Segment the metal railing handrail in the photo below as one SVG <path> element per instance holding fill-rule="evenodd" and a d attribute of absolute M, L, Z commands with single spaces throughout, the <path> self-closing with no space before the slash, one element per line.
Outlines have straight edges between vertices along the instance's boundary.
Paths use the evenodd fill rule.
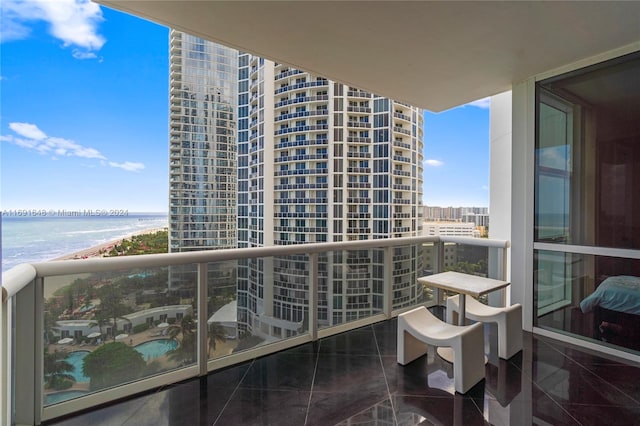
<path fill-rule="evenodd" d="M 510 248 L 510 243 L 506 240 L 502 240 L 482 238 L 464 237 L 447 237 L 443 236 L 439 237 L 439 241 L 447 243 L 448 242 L 452 243 L 468 245 L 477 246 L 481 246 L 495 248 Z"/>
<path fill-rule="evenodd" d="M 7 271 L 2 274 L 2 303 L 4 303 L 32 281 L 36 278 L 37 274 L 35 267 L 31 264 L 26 263 L 24 264 L 20 264 Z"/>
<path fill-rule="evenodd" d="M 381 248 L 395 246 L 399 243 L 406 244 L 436 243 L 441 241 L 462 244 L 502 248 L 509 248 L 509 242 L 504 240 L 497 240 L 466 237 L 457 237 L 422 236 L 339 242 L 313 243 L 298 245 L 274 246 L 216 250 L 208 250 L 188 252 L 85 259 L 79 260 L 65 260 L 41 262 L 30 264 L 21 264 L 2 274 L 2 302 L 19 291 L 36 277 L 44 277 L 107 271 L 117 269 L 156 267 L 197 263 L 204 263 L 253 258 L 304 253 L 308 254 L 339 250 Z"/>

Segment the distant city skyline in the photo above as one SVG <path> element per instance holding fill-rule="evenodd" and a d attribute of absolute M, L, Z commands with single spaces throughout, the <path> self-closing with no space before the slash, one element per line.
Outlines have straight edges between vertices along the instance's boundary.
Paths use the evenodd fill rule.
<path fill-rule="evenodd" d="M 87 2 L 25 2 L 5 1 L 0 4 L 2 11 L 1 33 L 3 64 L 0 79 L 2 94 L 0 105 L 2 113 L 0 128 L 1 182 L 0 208 L 4 210 L 19 209 L 118 209 L 140 212 L 168 212 L 167 194 L 169 190 L 167 143 L 169 121 L 166 101 L 169 87 L 168 46 L 168 28 Z M 424 172 L 423 205 L 488 205 L 489 104 L 486 99 L 438 114 L 424 112 Z"/>

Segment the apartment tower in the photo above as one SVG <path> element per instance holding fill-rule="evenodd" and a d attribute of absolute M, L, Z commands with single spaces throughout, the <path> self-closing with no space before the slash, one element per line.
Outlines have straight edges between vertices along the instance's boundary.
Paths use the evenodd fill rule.
<path fill-rule="evenodd" d="M 236 119 L 237 113 L 238 51 L 174 30 L 170 30 L 170 104 L 169 177 L 170 181 L 169 200 L 169 252 L 232 248 L 237 247 L 237 168 Z M 235 294 L 235 277 L 236 267 L 235 263 L 227 265 L 211 265 L 208 272 L 209 282 L 216 282 L 216 291 Z M 188 266 L 172 267 L 169 272 L 169 288 L 178 291 L 192 291 L 196 273 L 195 268 Z"/>
<path fill-rule="evenodd" d="M 237 66 L 238 51 L 171 29 L 170 36 L 170 211 L 170 251 L 175 252 L 236 247 L 237 166 L 236 155 Z"/>
<path fill-rule="evenodd" d="M 422 225 L 423 117 L 420 109 L 255 56 L 241 53 L 239 57 L 238 162 L 238 247 L 248 247 L 376 239 L 420 235 Z M 266 339 L 288 337 L 305 330 L 308 323 L 309 286 L 308 281 L 311 264 L 308 256 L 292 256 L 284 258 L 265 258 L 245 261 L 238 270 L 238 327 Z M 385 279 L 384 250 L 334 251 L 318 257 L 319 276 L 318 319 L 320 326 L 335 325 L 381 312 Z M 416 285 L 422 262 L 418 247 L 408 247 L 391 252 L 394 307 L 410 306 L 422 298 L 422 288 Z"/>

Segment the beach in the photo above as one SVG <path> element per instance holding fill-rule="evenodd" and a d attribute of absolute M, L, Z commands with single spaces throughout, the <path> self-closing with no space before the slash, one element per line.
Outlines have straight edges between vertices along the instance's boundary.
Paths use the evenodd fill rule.
<path fill-rule="evenodd" d="M 122 244 L 123 240 L 131 239 L 132 237 L 140 235 L 151 234 L 162 231 L 166 231 L 168 228 L 156 228 L 147 229 L 130 234 L 117 239 L 74 252 L 52 259 L 52 261 L 67 260 L 76 260 L 99 257 L 102 257 L 117 245 Z"/>
<path fill-rule="evenodd" d="M 70 260 L 79 260 L 98 257 L 104 257 L 114 246 L 122 244 L 122 241 L 138 235 L 152 234 L 158 232 L 167 230 L 167 227 L 161 228 L 156 227 L 139 231 L 117 239 L 64 255 L 51 260 L 51 261 Z M 68 276 L 57 276 L 47 277 L 44 287 L 44 295 L 45 299 L 52 297 L 56 291 L 71 284 L 72 281 L 79 278 L 86 278 L 91 274 L 77 274 L 72 277 Z"/>

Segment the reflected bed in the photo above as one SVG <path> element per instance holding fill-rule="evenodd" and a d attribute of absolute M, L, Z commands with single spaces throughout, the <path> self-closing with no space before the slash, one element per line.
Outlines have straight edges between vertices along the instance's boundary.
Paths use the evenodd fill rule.
<path fill-rule="evenodd" d="M 605 279 L 596 289 L 592 294 L 587 297 L 580 303 L 580 307 L 583 313 L 591 312 L 595 307 L 599 307 L 614 311 L 638 315 L 640 315 L 640 277 L 630 276 L 613 276 Z"/>

